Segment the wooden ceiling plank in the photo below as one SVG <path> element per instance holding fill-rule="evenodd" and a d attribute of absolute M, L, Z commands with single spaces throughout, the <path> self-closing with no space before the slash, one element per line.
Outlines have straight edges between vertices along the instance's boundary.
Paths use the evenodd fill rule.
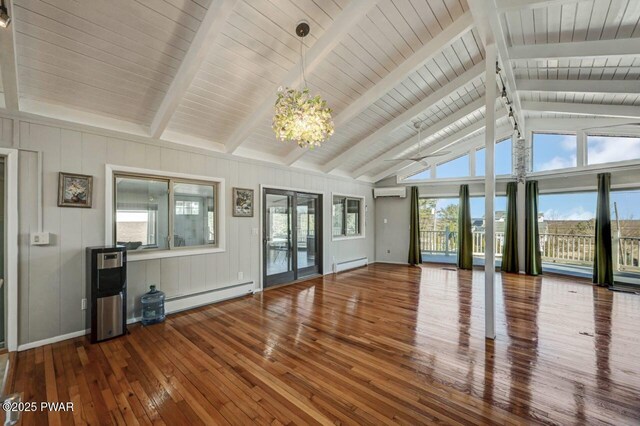
<path fill-rule="evenodd" d="M 350 147 L 323 166 L 322 170 L 326 173 L 332 172 L 355 156 L 359 155 L 379 140 L 394 131 L 439 102 L 451 95 L 451 93 L 468 84 L 482 75 L 484 71 L 484 63 L 483 62 L 474 66 L 433 93 L 398 116 L 365 138 Z"/>
<path fill-rule="evenodd" d="M 202 21 L 188 51 L 182 61 L 179 68 L 152 121 L 149 132 L 153 138 L 160 138 L 167 127 L 172 117 L 196 75 L 227 20 L 234 8 L 238 0 L 213 0 Z"/>
<path fill-rule="evenodd" d="M 15 22 L 12 22 L 8 28 L 0 29 L 0 71 L 2 75 L 2 79 L 5 108 L 11 111 L 19 111 L 19 92 L 16 49 L 15 38 Z M 13 7 L 12 0 L 5 0 L 5 6 L 7 7 L 9 16 L 13 16 Z"/>
<path fill-rule="evenodd" d="M 361 0 L 352 0 L 349 4 L 331 24 L 309 50 L 305 57 L 306 68 L 305 73 L 309 75 L 317 68 L 349 32 L 353 30 L 354 24 L 364 18 L 369 10 L 376 5 L 377 1 Z M 263 121 L 267 114 L 273 110 L 274 98 L 268 97 L 238 127 L 226 144 L 227 152 L 233 154 Z M 296 87 L 300 84 L 302 78 L 300 74 L 300 64 L 296 63 L 289 71 L 279 86 Z M 273 87 L 274 97 L 277 87 Z"/>

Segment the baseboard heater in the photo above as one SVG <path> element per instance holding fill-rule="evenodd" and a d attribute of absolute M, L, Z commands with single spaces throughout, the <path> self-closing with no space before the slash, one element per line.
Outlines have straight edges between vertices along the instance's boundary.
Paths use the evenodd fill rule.
<path fill-rule="evenodd" d="M 165 304 L 165 310 L 167 314 L 178 312 L 206 305 L 221 301 L 238 297 L 253 293 L 254 287 L 254 282 L 250 282 L 234 285 L 218 289 L 205 291 L 181 296 L 176 296 L 166 299 Z"/>
<path fill-rule="evenodd" d="M 342 262 L 335 263 L 334 268 L 334 272 L 340 272 L 368 265 L 368 257 L 360 258 Z"/>

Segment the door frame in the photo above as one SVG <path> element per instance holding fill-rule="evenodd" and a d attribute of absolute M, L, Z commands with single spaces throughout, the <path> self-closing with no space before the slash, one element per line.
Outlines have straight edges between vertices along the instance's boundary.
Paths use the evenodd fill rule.
<path fill-rule="evenodd" d="M 18 225 L 18 149 L 0 148 L 0 156 L 5 157 L 5 197 L 6 201 L 5 210 L 5 262 L 5 270 L 6 304 L 6 325 L 5 346 L 9 352 L 17 351 L 18 345 Z"/>
<path fill-rule="evenodd" d="M 265 278 L 264 247 L 264 241 L 265 235 L 263 211 L 264 205 L 264 189 L 298 192 L 319 195 L 321 204 L 319 209 L 320 213 L 320 218 L 321 234 L 325 233 L 324 203 L 325 193 L 321 191 L 290 187 L 263 184 L 259 184 L 259 191 L 258 201 L 259 221 L 259 287 L 256 292 L 264 291 Z M 321 260 L 319 266 L 319 273 L 323 275 L 324 252 L 323 235 L 319 235 L 319 251 L 321 254 Z"/>

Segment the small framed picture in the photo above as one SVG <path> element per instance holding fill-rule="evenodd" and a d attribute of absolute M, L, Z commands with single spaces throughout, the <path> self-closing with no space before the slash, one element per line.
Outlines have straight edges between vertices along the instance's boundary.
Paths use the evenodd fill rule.
<path fill-rule="evenodd" d="M 92 190 L 93 176 L 60 172 L 59 177 L 58 206 L 61 207 L 68 207 L 91 208 L 92 204 Z"/>
<path fill-rule="evenodd" d="M 254 210 L 253 197 L 254 193 L 253 189 L 233 188 L 233 213 L 232 211 L 234 217 L 254 217 Z"/>

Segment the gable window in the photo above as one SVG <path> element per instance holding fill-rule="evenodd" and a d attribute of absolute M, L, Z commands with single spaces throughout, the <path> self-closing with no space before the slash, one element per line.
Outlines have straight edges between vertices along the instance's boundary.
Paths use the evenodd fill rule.
<path fill-rule="evenodd" d="M 436 178 L 440 179 L 443 178 L 469 177 L 469 155 L 464 155 L 462 156 L 442 164 L 437 165 L 436 170 Z"/>
<path fill-rule="evenodd" d="M 590 165 L 632 160 L 640 159 L 640 137 L 612 136 L 605 136 L 587 135 L 587 163 Z"/>
<path fill-rule="evenodd" d="M 144 252 L 179 251 L 187 248 L 206 249 L 218 248 L 219 204 L 218 194 L 220 185 L 218 181 L 205 181 L 152 175 L 120 173 L 116 171 L 113 175 L 113 234 L 114 242 L 125 246 L 134 255 Z"/>
<path fill-rule="evenodd" d="M 431 177 L 431 169 L 425 169 L 410 176 L 405 178 L 404 180 L 409 180 L 407 181 L 416 180 L 421 180 L 430 179 Z"/>
<path fill-rule="evenodd" d="M 494 166 L 496 175 L 512 175 L 512 161 L 513 157 L 512 150 L 512 141 L 510 137 L 497 143 L 495 147 L 495 159 Z M 485 148 L 481 148 L 476 151 L 476 176 L 485 176 Z"/>
<path fill-rule="evenodd" d="M 577 167 L 577 138 L 575 134 L 533 133 L 533 172 L 537 172 L 562 169 Z"/>
<path fill-rule="evenodd" d="M 360 197 L 338 195 L 334 195 L 332 206 L 332 234 L 334 238 L 342 238 L 359 237 L 363 236 L 364 199 Z"/>

